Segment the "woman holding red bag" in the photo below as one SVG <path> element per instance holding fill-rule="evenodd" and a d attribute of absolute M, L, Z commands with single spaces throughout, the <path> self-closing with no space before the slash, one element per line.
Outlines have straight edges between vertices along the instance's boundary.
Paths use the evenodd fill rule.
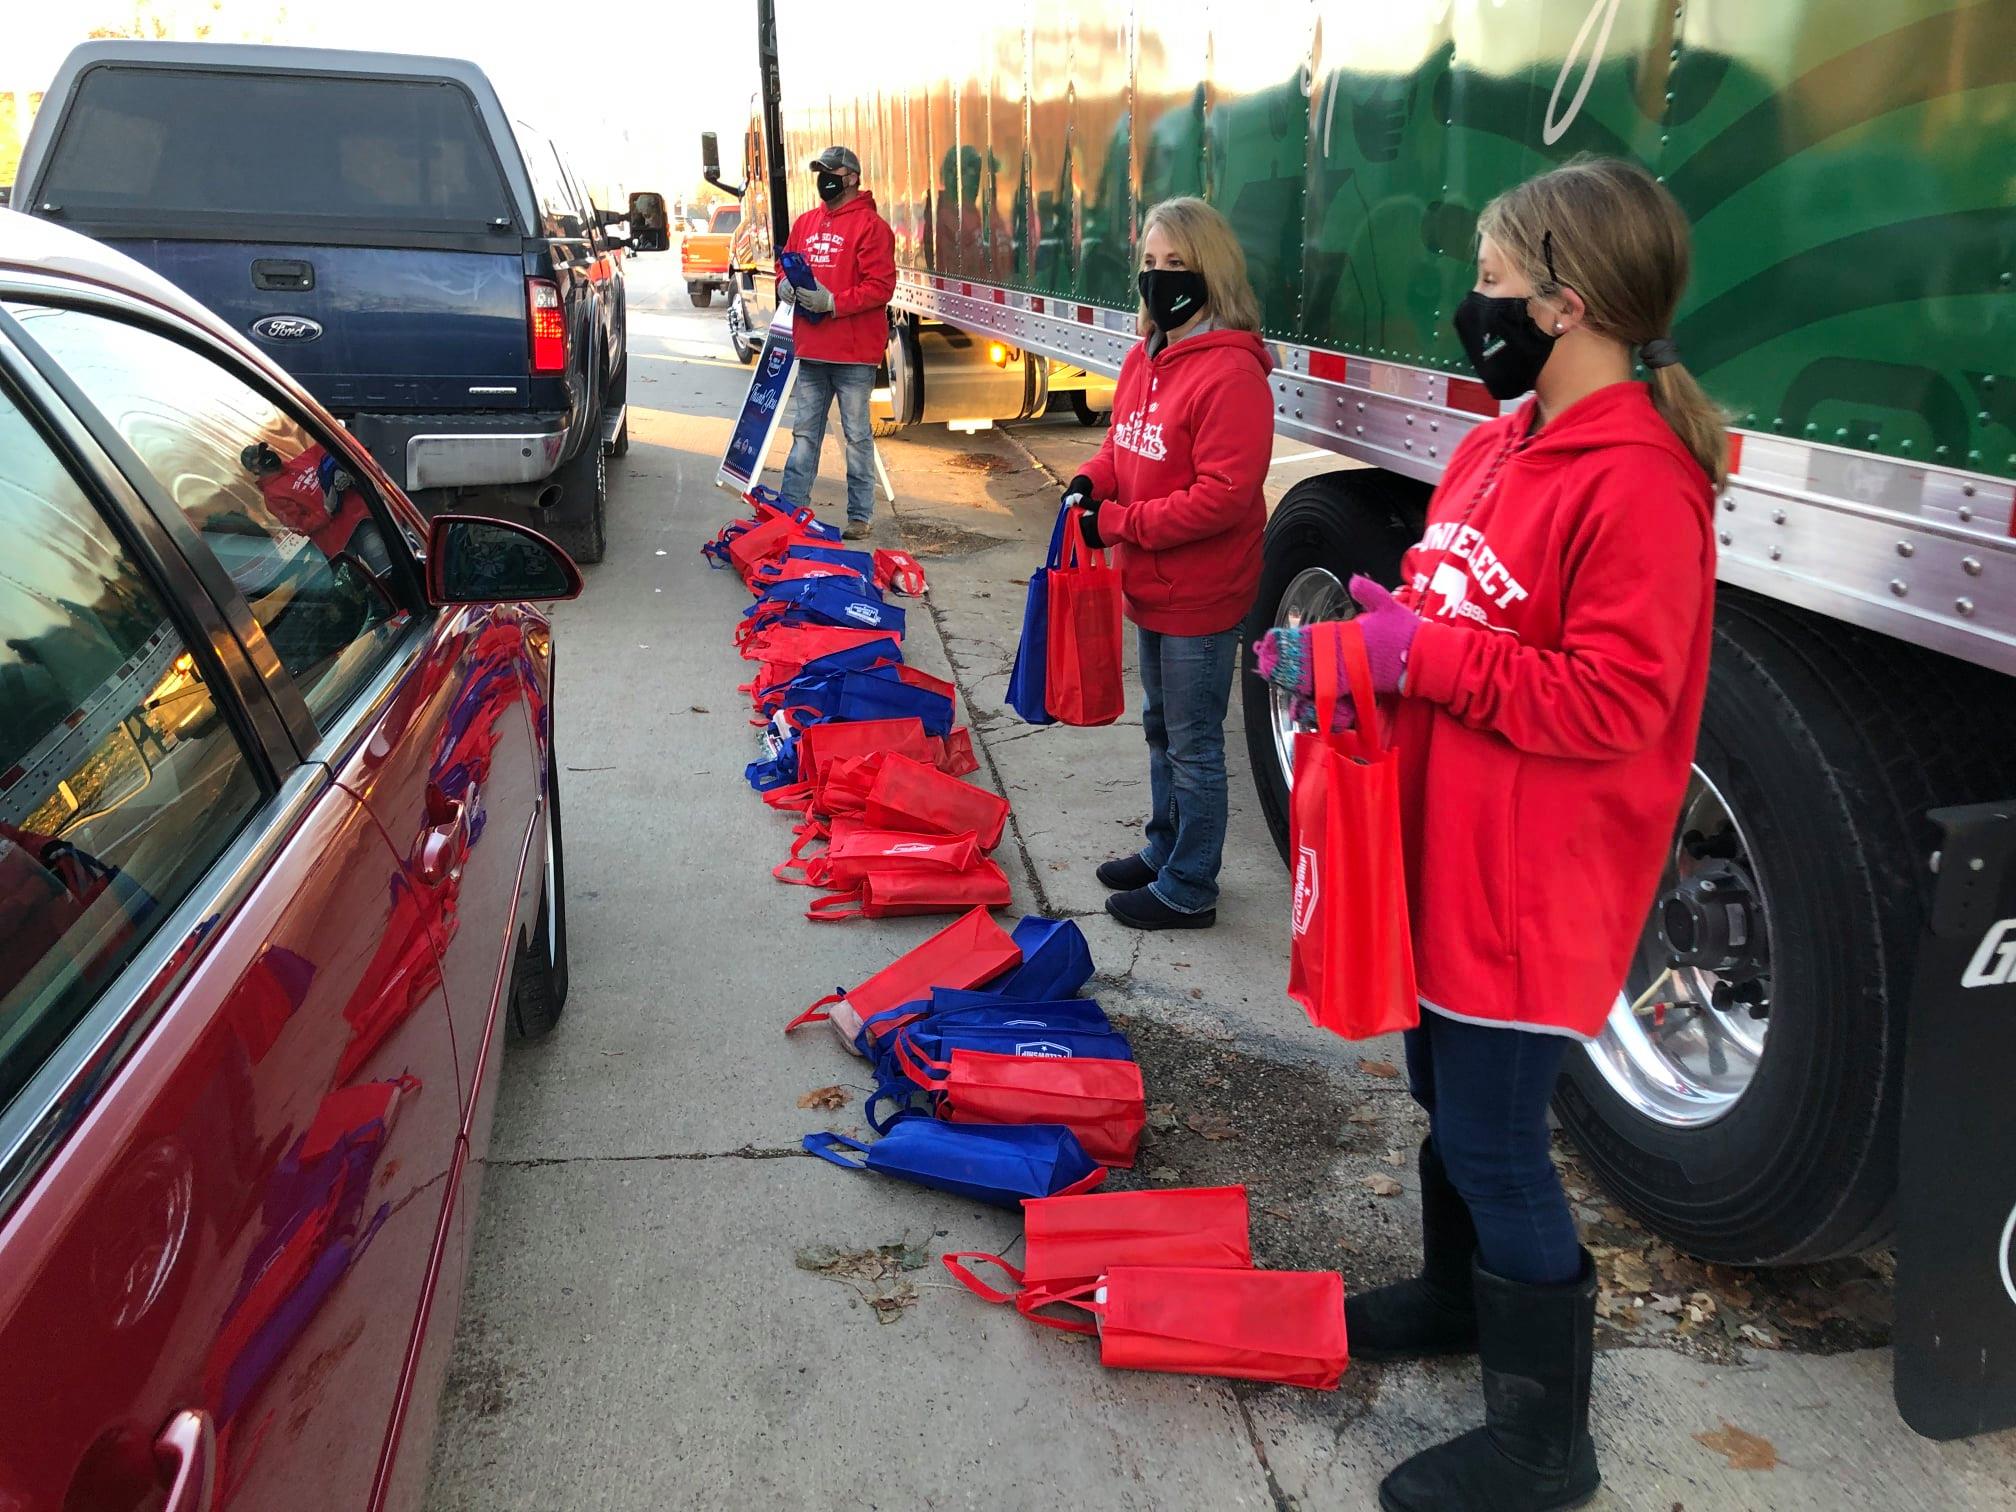
<path fill-rule="evenodd" d="M 1223 732 L 1242 622 L 1258 589 L 1266 511 L 1262 488 L 1272 449 L 1271 359 L 1258 334 L 1259 312 L 1236 235 L 1222 215 L 1199 198 L 1178 198 L 1153 207 L 1144 224 L 1139 284 L 1143 340 L 1128 354 L 1118 378 L 1111 428 L 1100 451 L 1067 488 L 1064 507 L 1078 507 L 1085 542 L 1114 548 L 1126 614 L 1138 629 L 1144 728 L 1149 749 L 1151 810 L 1141 851 L 1100 865 L 1097 877 L 1112 891 L 1107 910 L 1124 925 L 1149 931 L 1214 925 L 1228 804 Z"/>
<path fill-rule="evenodd" d="M 1455 328 L 1480 378 L 1501 401 L 1534 391 L 1516 411 L 1476 428 L 1454 452 L 1393 596 L 1365 577 L 1351 583 L 1378 694 L 1400 694 L 1394 732 L 1421 1020 L 1405 1037 L 1411 1090 L 1431 1119 L 1420 1157 L 1425 1262 L 1420 1276 L 1352 1297 L 1346 1307 L 1352 1352 L 1363 1360 L 1478 1351 L 1483 1369 L 1487 1425 L 1409 1459 L 1381 1485 L 1387 1512 L 1528 1512 L 1580 1505 L 1601 1483 L 1587 1424 L 1596 1280 L 1550 1157 L 1546 1110 L 1565 1053 L 1599 1033 L 1624 981 L 1686 789 L 1709 666 L 1715 569 L 1710 508 L 1727 470 L 1724 419 L 1682 366 L 1668 331 L 1689 272 L 1689 225 L 1669 193 L 1641 168 L 1617 160 L 1577 160 L 1500 195 L 1480 216 L 1476 285 L 1455 313 Z M 1306 693 L 1306 653 L 1326 649 L 1297 631 L 1275 631 L 1261 650 L 1264 673 Z"/>

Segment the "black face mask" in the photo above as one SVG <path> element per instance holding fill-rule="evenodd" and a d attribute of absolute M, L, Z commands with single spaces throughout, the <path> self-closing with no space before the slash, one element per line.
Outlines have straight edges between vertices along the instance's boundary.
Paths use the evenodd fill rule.
<path fill-rule="evenodd" d="M 817 176 L 817 190 L 822 201 L 830 203 L 839 198 L 845 191 L 844 181 L 838 174 L 822 173 Z"/>
<path fill-rule="evenodd" d="M 1473 290 L 1461 300 L 1452 321 L 1472 366 L 1493 397 L 1505 402 L 1531 391 L 1557 340 L 1533 321 L 1525 297 L 1493 298 Z"/>
<path fill-rule="evenodd" d="M 1207 288 L 1202 274 L 1190 270 L 1150 269 L 1141 271 L 1137 282 L 1140 295 L 1155 325 L 1166 333 L 1185 324 L 1200 313 L 1207 305 Z"/>

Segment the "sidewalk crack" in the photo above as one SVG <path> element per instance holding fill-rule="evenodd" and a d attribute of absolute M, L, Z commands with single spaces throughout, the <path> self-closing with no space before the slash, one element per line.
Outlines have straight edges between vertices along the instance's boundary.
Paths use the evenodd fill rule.
<path fill-rule="evenodd" d="M 1276 1512 L 1295 1512 L 1296 1504 L 1281 1486 L 1271 1466 L 1259 1431 L 1252 1417 L 1245 1397 L 1235 1391 L 1234 1398 L 1241 1420 L 1245 1427 L 1250 1445 L 1265 1479 L 1267 1490 Z"/>

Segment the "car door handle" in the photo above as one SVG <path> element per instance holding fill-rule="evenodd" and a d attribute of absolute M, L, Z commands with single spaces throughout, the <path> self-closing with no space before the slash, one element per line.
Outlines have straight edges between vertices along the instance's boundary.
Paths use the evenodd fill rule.
<path fill-rule="evenodd" d="M 214 1496 L 216 1449 L 214 1426 L 209 1413 L 187 1408 L 175 1414 L 155 1441 L 155 1460 L 168 1491 L 162 1512 L 211 1512 Z"/>
<path fill-rule="evenodd" d="M 452 800 L 447 803 L 448 816 L 423 832 L 416 869 L 421 881 L 429 885 L 437 885 L 447 878 L 465 859 L 468 847 L 467 803 L 463 800 Z"/>

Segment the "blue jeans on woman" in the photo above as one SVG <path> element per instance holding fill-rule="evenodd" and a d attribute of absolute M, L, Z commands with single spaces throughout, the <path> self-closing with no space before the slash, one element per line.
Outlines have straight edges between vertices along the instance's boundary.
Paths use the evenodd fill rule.
<path fill-rule="evenodd" d="M 871 421 L 871 399 L 876 369 L 872 364 L 799 360 L 791 418 L 793 441 L 784 470 L 781 493 L 793 506 L 807 507 L 818 470 L 828 416 L 833 402 L 837 397 L 845 442 L 848 520 L 865 523 L 871 519 L 874 505 L 875 469 Z"/>
<path fill-rule="evenodd" d="M 1551 1160 L 1547 1109 L 1564 1057 L 1575 1042 L 1561 1035 L 1473 1023 L 1423 1009 L 1420 1026 L 1403 1035 L 1411 1094 L 1430 1116 L 1430 1139 L 1450 1180 L 1464 1200 L 1476 1229 L 1480 1262 L 1492 1274 L 1521 1284 L 1548 1285 L 1573 1281 L 1581 1272 L 1579 1241 L 1559 1175 Z"/>
<path fill-rule="evenodd" d="M 1150 889 L 1167 906 L 1182 913 L 1202 913 L 1216 906 L 1228 807 L 1224 730 L 1239 642 L 1238 627 L 1214 635 L 1176 636 L 1139 629 L 1139 661 L 1144 693 L 1143 724 L 1150 755 L 1151 810 L 1141 859 L 1159 872 Z"/>

